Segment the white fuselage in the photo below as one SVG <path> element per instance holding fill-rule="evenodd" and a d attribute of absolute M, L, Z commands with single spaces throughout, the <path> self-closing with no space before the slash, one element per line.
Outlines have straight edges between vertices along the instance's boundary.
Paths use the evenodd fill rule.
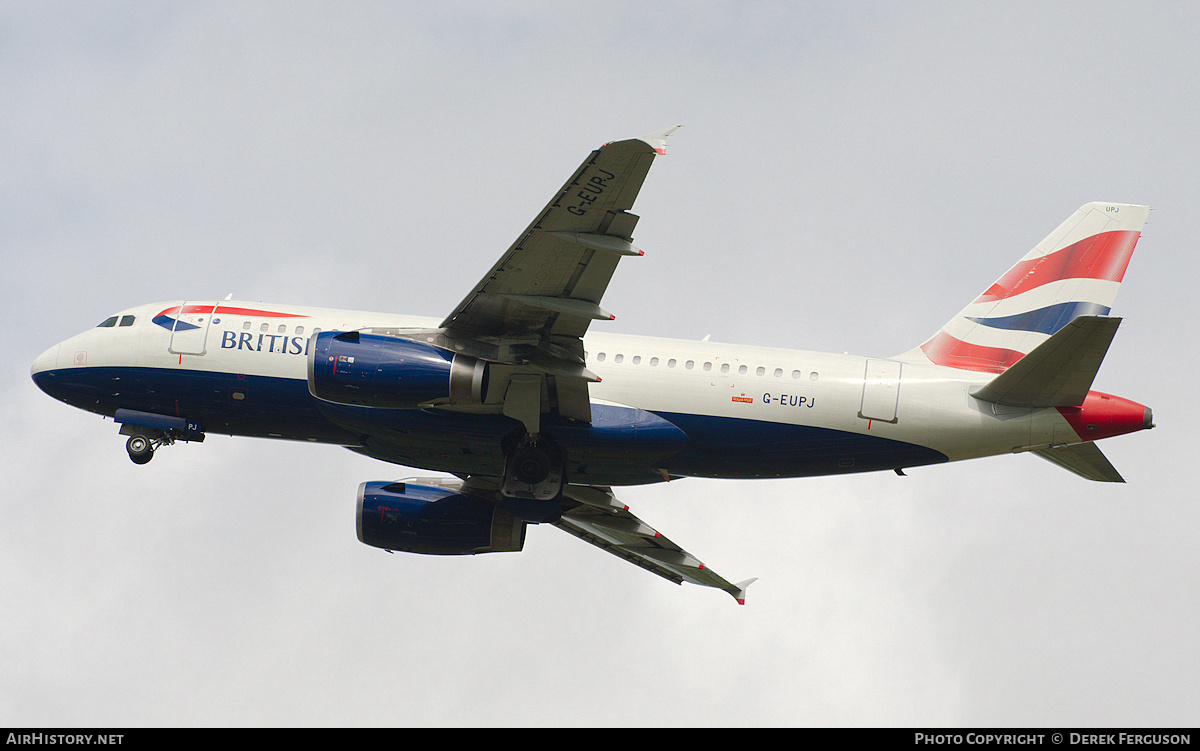
<path fill-rule="evenodd" d="M 921 363 L 723 343 L 589 332 L 585 339 L 587 367 L 602 379 L 589 387 L 593 403 L 620 405 L 664 416 L 683 415 L 754 424 L 819 428 L 842 435 L 877 438 L 921 447 L 953 460 L 1005 453 L 1067 440 L 1072 429 L 1056 409 L 1007 409 L 971 398 L 969 388 L 988 382 L 990 375 Z M 181 302 L 154 303 L 122 311 L 116 325 L 88 330 L 50 349 L 34 364 L 34 372 L 111 368 L 115 379 L 135 379 L 138 371 L 185 375 L 194 381 L 206 374 L 305 382 L 308 338 L 319 331 L 373 328 L 434 329 L 437 319 L 353 311 L 222 301 L 214 316 L 209 301 L 209 310 L 177 315 L 179 323 L 154 323 L 155 318 L 181 309 Z M 301 439 L 293 431 L 274 431 L 263 425 L 251 434 Z M 112 403 L 99 398 L 91 409 L 111 413 Z M 134 317 L 131 325 L 119 325 L 128 316 Z M 225 432 L 210 421 L 209 430 Z"/>

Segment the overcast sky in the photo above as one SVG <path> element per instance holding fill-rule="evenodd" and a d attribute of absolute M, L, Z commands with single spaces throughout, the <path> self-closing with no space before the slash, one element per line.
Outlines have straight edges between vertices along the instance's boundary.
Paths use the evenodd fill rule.
<path fill-rule="evenodd" d="M 1200 12 L 1190 3 L 502 3 L 0 2 L 0 247 L 5 269 L 0 485 L 0 725 L 1198 725 L 1200 721 L 1200 624 L 1195 373 L 1200 362 L 1191 301 L 1197 276 Z M 115 424 L 51 400 L 34 387 L 27 368 L 40 351 L 128 306 L 160 300 L 220 297 L 442 316 L 458 303 L 593 147 L 681 123 L 635 204 L 642 258 L 623 260 L 603 304 L 618 316 L 605 330 L 887 356 L 919 344 L 1079 206 L 1094 199 L 1154 206 L 1112 314 L 1125 319 L 1094 387 L 1153 406 L 1157 428 L 1102 444 L 1127 485 L 1092 484 L 1027 454 L 874 475 L 782 481 L 687 480 L 621 491 L 631 509 L 732 581 L 759 576 L 744 608 L 716 589 L 672 585 L 550 527 L 530 528 L 524 553 L 455 558 L 388 554 L 356 541 L 353 503 L 358 482 L 420 474 L 329 447 L 222 437 L 166 449 L 143 468 L 129 462 Z"/>

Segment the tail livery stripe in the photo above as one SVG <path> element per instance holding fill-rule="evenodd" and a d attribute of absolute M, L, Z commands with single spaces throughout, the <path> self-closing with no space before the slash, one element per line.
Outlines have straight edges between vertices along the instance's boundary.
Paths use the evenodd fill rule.
<path fill-rule="evenodd" d="M 1014 350 L 973 344 L 958 339 L 941 331 L 919 348 L 932 363 L 953 368 L 992 373 L 1000 373 L 1022 358 L 1025 354 Z"/>
<path fill-rule="evenodd" d="M 1076 317 L 1086 315 L 1107 315 L 1112 309 L 1098 303 L 1079 301 L 1058 304 L 1014 315 L 998 317 L 968 317 L 969 321 L 992 328 L 1034 332 L 1050 335 L 1056 332 Z"/>
<path fill-rule="evenodd" d="M 1079 316 L 1108 316 L 1149 213 L 1148 206 L 1093 202 L 1079 208 L 923 344 L 896 357 L 902 361 L 928 362 L 954 368 L 994 373 L 1004 371 Z"/>
<path fill-rule="evenodd" d="M 1097 234 L 1044 256 L 1019 262 L 977 299 L 976 303 L 1005 299 L 1045 284 L 1064 279 L 1087 278 L 1121 282 L 1141 232 L 1132 230 L 1119 230 Z"/>

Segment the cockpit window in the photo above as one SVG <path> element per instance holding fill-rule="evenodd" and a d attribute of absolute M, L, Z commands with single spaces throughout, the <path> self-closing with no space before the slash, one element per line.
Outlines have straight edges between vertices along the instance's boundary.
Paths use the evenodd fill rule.
<path fill-rule="evenodd" d="M 119 327 L 125 327 L 132 326 L 135 321 L 135 316 L 131 315 L 127 315 L 122 317 L 119 323 Z"/>
<path fill-rule="evenodd" d="M 114 327 L 118 320 L 118 316 L 112 316 L 101 323 L 96 327 L 103 328 Z"/>

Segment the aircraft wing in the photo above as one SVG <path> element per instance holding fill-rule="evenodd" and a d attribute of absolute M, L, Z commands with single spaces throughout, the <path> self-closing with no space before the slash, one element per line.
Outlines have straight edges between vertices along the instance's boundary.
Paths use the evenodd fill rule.
<path fill-rule="evenodd" d="M 598 305 L 622 256 L 643 254 L 630 242 L 638 217 L 629 212 L 656 155 L 665 153 L 665 139 L 677 126 L 639 138 L 609 143 L 592 152 L 578 169 L 487 274 L 440 325 L 445 336 L 454 341 L 482 342 L 494 349 L 500 361 L 517 367 L 510 372 L 520 383 L 505 395 L 505 414 L 522 419 L 530 433 L 536 433 L 543 404 L 569 418 L 591 421 L 588 383 L 599 379 L 587 369 L 581 340 L 591 321 L 615 318 Z"/>
<path fill-rule="evenodd" d="M 633 563 L 677 584 L 687 581 L 694 584 L 722 589 L 735 598 L 739 604 L 745 604 L 746 590 L 757 579 L 750 579 L 734 585 L 709 569 L 693 556 L 646 524 L 618 501 L 609 487 L 570 485 L 563 489 L 565 497 L 580 504 L 564 513 L 554 525 L 629 562 Z"/>
<path fill-rule="evenodd" d="M 675 127 L 643 137 L 606 144 L 592 153 L 487 274 L 441 324 L 450 337 L 581 337 L 592 320 L 613 318 L 598 305 L 621 256 L 642 254 L 630 242 L 638 217 L 629 213 L 655 155 L 665 153 L 665 140 Z"/>

